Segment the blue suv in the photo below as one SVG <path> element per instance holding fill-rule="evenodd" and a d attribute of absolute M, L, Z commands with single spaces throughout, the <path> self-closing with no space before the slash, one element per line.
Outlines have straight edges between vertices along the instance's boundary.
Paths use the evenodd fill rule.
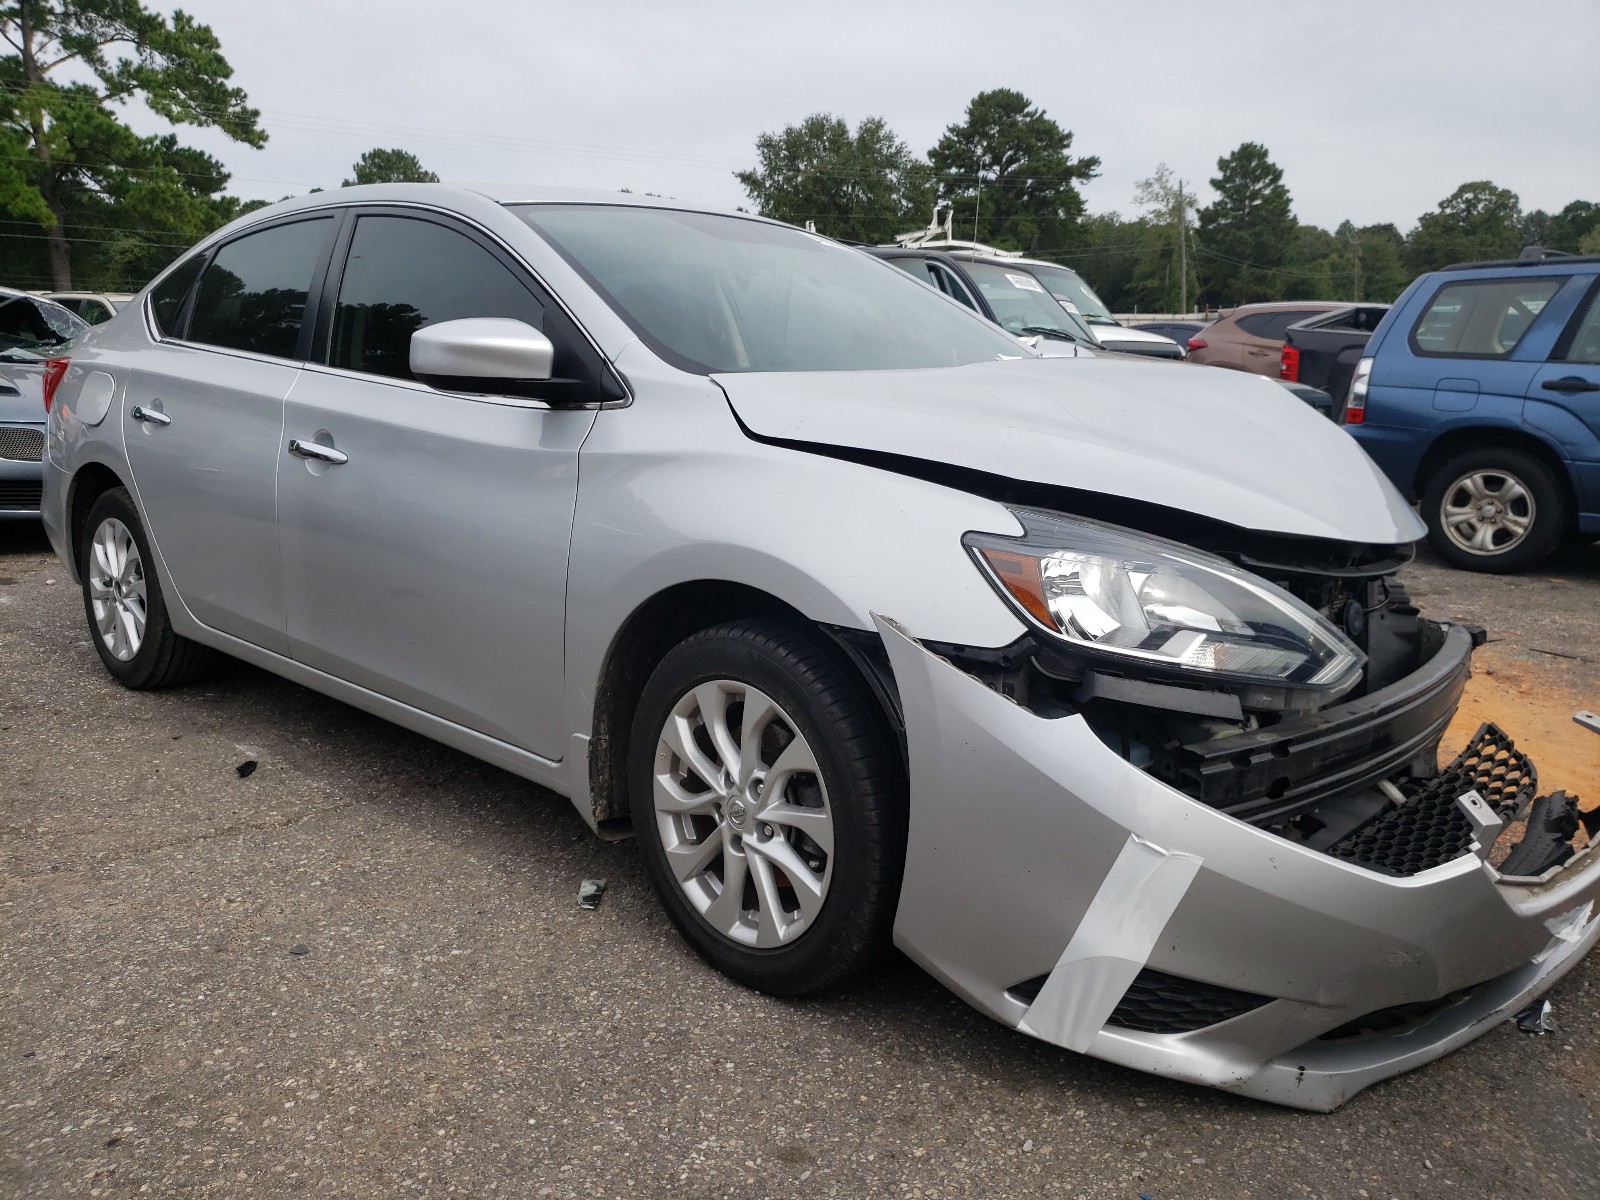
<path fill-rule="evenodd" d="M 1600 536 L 1600 257 L 1559 256 L 1532 248 L 1515 261 L 1464 264 L 1423 275 L 1410 285 L 1375 331 L 1355 372 L 1342 421 L 1381 468 L 1420 509 L 1437 553 L 1452 565 L 1476 571 L 1511 572 L 1533 566 L 1567 537 Z"/>

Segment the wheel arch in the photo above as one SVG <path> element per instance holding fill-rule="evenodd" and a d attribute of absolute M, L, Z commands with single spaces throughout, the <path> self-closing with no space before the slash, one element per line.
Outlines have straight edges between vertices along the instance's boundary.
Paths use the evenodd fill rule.
<path fill-rule="evenodd" d="M 1420 458 L 1412 482 L 1412 496 L 1422 497 L 1435 473 L 1453 456 L 1476 449 L 1510 449 L 1529 454 L 1549 469 L 1566 505 L 1567 521 L 1572 523 L 1579 508 L 1578 499 L 1570 473 L 1557 451 L 1545 440 L 1520 428 L 1497 425 L 1474 425 L 1448 430 L 1435 439 Z"/>
<path fill-rule="evenodd" d="M 875 634 L 838 629 L 817 622 L 783 599 L 751 585 L 720 579 L 697 579 L 667 586 L 639 604 L 618 629 L 604 657 L 595 687 L 588 757 L 588 788 L 594 828 L 619 835 L 630 827 L 627 785 L 632 719 L 650 674 L 672 648 L 696 632 L 734 620 L 762 617 L 823 635 L 822 640 L 837 649 L 840 668 L 852 674 L 867 690 L 891 728 L 899 729 L 898 702 L 888 664 Z"/>
<path fill-rule="evenodd" d="M 98 498 L 105 492 L 128 485 L 112 467 L 97 461 L 90 461 L 74 473 L 68 487 L 66 502 L 66 516 L 68 567 L 75 581 L 82 582 L 78 558 L 90 511 Z"/>

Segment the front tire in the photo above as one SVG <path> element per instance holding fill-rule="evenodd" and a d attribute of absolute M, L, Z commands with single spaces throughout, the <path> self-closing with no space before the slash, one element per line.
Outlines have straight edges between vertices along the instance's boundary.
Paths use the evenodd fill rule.
<path fill-rule="evenodd" d="M 652 673 L 637 708 L 630 743 L 630 799 L 635 835 L 653 886 L 673 923 L 701 957 L 738 982 L 768 994 L 791 997 L 827 991 L 872 968 L 887 953 L 905 853 L 905 785 L 900 756 L 880 710 L 857 678 L 819 638 L 771 621 L 740 621 L 696 633 L 668 653 Z"/>
<path fill-rule="evenodd" d="M 1566 500 L 1556 478 L 1541 461 L 1521 451 L 1485 447 L 1456 455 L 1436 470 L 1422 493 L 1422 514 L 1428 527 L 1430 543 L 1441 558 L 1457 568 L 1488 573 L 1512 573 L 1532 567 L 1557 547 L 1569 527 Z"/>
<path fill-rule="evenodd" d="M 172 631 L 149 543 L 128 490 L 118 487 L 99 495 L 90 511 L 78 555 L 83 599 L 93 643 L 106 669 L 124 686 L 137 690 L 151 690 L 183 684 L 198 675 L 210 661 L 208 649 Z"/>

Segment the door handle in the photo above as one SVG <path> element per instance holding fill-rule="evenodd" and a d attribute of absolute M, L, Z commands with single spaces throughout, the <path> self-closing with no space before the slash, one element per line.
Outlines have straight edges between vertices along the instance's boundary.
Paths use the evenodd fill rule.
<path fill-rule="evenodd" d="M 1540 386 L 1545 390 L 1567 393 L 1594 392 L 1600 392 L 1600 382 L 1592 382 L 1577 376 L 1568 376 L 1557 379 L 1544 381 Z"/>
<path fill-rule="evenodd" d="M 288 444 L 289 453 L 300 458 L 318 461 L 332 465 L 342 465 L 348 462 L 348 456 L 335 448 L 314 442 L 304 442 L 292 438 Z"/>
<path fill-rule="evenodd" d="M 131 411 L 130 415 L 133 420 L 164 427 L 170 425 L 172 421 L 171 417 L 158 410 L 148 409 L 141 406 L 135 406 Z"/>

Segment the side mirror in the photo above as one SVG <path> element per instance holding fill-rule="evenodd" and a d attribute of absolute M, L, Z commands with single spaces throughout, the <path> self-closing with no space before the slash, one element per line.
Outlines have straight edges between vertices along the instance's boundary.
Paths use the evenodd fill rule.
<path fill-rule="evenodd" d="M 413 375 L 431 385 L 452 390 L 483 392 L 506 388 L 515 383 L 546 381 L 552 378 L 554 347 L 544 333 L 521 321 L 504 318 L 471 318 L 440 322 L 417 331 L 411 337 L 408 362 Z"/>

